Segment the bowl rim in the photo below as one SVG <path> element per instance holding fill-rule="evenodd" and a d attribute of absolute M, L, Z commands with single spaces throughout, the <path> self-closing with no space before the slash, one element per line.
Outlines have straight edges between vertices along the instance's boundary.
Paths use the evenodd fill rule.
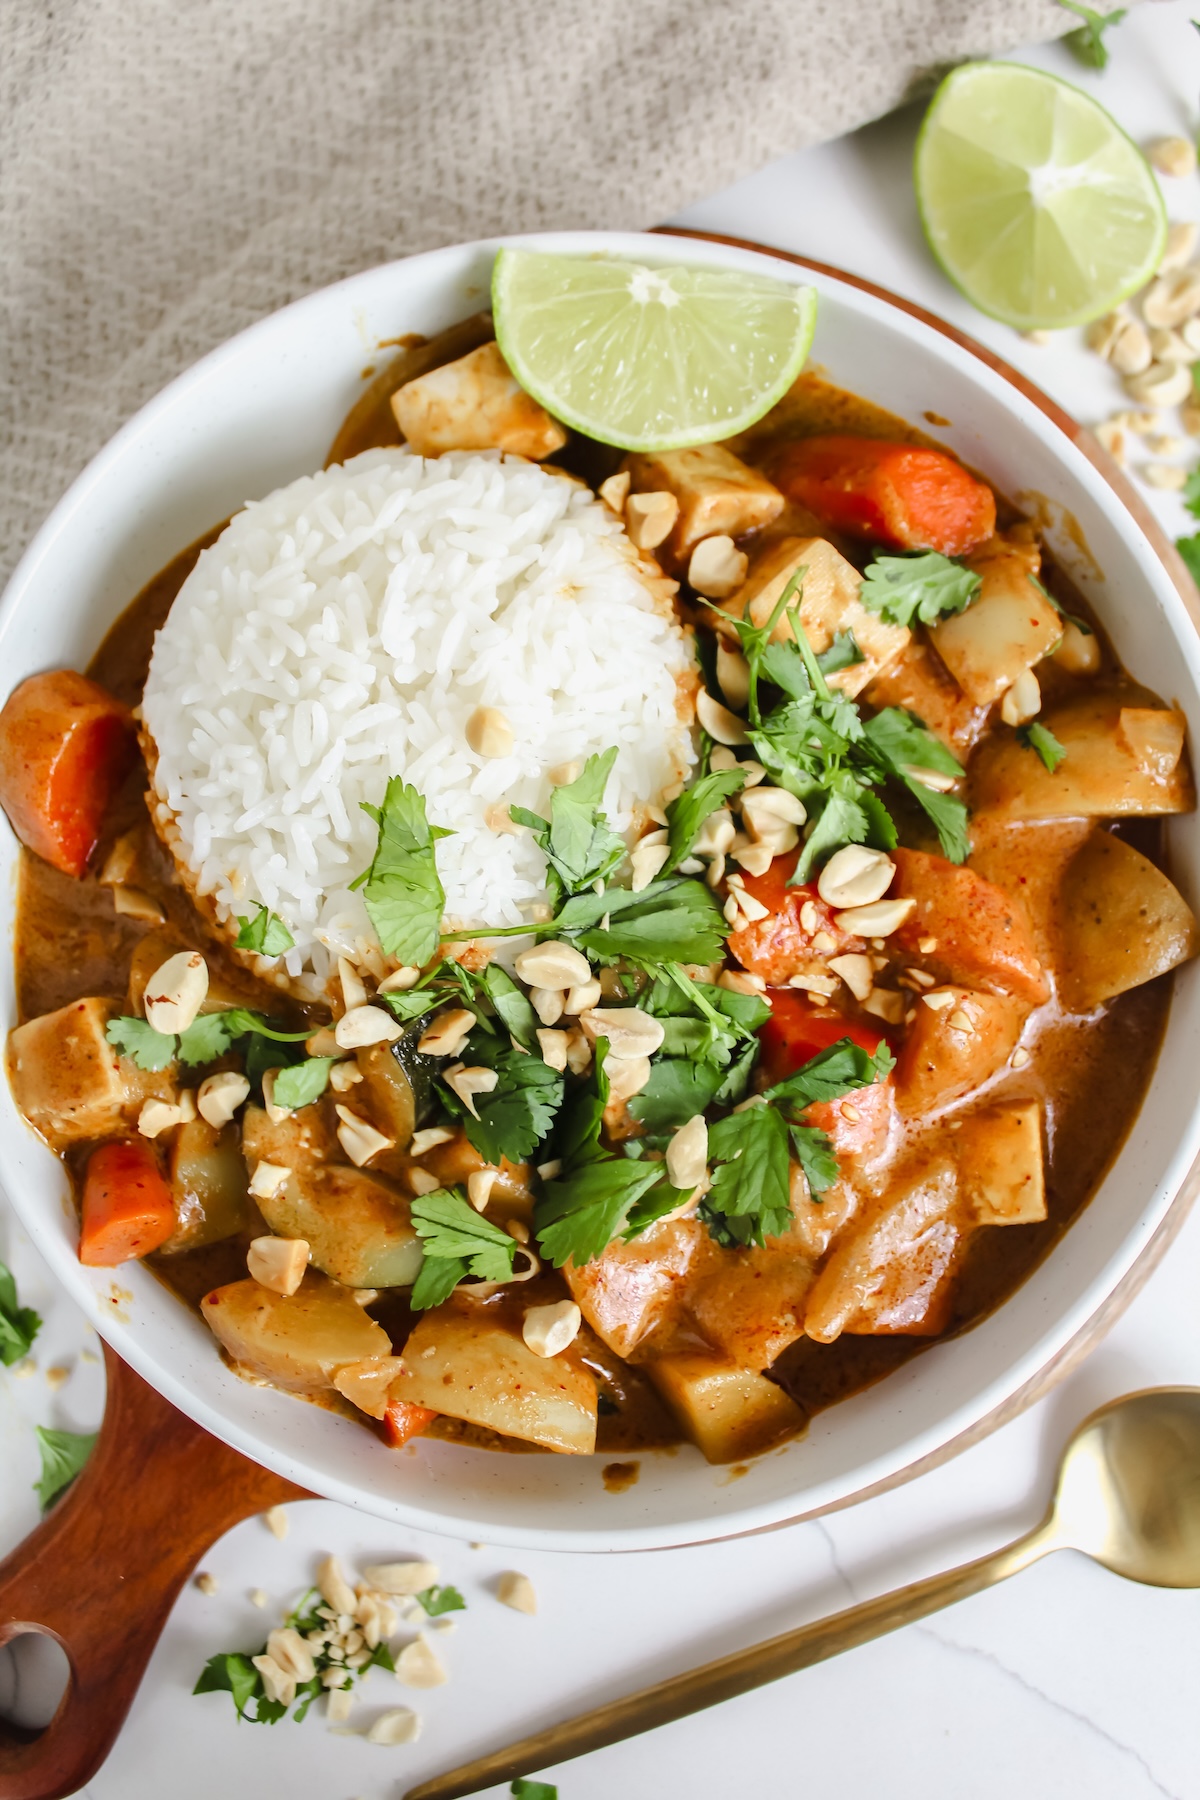
<path fill-rule="evenodd" d="M 863 1484 L 823 1496 L 821 1480 L 813 1484 L 814 1504 L 795 1512 L 777 1498 L 731 1509 L 697 1531 L 698 1519 L 676 1526 L 613 1523 L 606 1529 L 573 1526 L 525 1528 L 440 1514 L 430 1505 L 397 1503 L 310 1465 L 305 1454 L 287 1454 L 261 1446 L 244 1427 L 225 1418 L 218 1404 L 187 1389 L 180 1375 L 101 1302 L 35 1207 L 11 1198 L 21 1186 L 6 1179 L 7 1150 L 0 1132 L 0 1176 L 15 1213 L 57 1276 L 113 1348 L 159 1392 L 214 1436 L 304 1488 L 392 1520 L 445 1534 L 569 1551 L 656 1548 L 715 1540 L 778 1527 L 843 1507 L 900 1484 L 956 1455 L 1022 1411 L 1081 1359 L 1136 1294 L 1180 1227 L 1200 1187 L 1200 1155 L 1174 1181 L 1173 1193 L 1158 1205 L 1148 1237 L 1132 1227 L 1081 1296 L 1038 1333 L 1036 1343 L 997 1374 L 976 1383 L 969 1401 L 954 1403 L 938 1424 L 915 1434 L 931 1446 L 904 1461 L 896 1451 L 863 1466 Z M 1200 600 L 1181 560 L 1136 492 L 1089 433 L 1028 379 L 976 340 L 902 296 L 831 265 L 739 238 L 664 226 L 653 233 L 553 232 L 507 235 L 443 247 L 359 272 L 271 312 L 191 365 L 136 412 L 97 453 L 58 501 L 26 549 L 0 601 L 0 648 L 15 610 L 51 546 L 139 433 L 188 399 L 191 390 L 223 360 L 270 333 L 280 316 L 384 273 L 451 257 L 494 252 L 501 244 L 533 244 L 548 248 L 585 242 L 616 255 L 663 252 L 673 239 L 697 241 L 815 273 L 834 285 L 857 290 L 957 346 L 1037 408 L 1113 489 L 1136 534 L 1140 533 L 1169 578 L 1200 641 Z"/>

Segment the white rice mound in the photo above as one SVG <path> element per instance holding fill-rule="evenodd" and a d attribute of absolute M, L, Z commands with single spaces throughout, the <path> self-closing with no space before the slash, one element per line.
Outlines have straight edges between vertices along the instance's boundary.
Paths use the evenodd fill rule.
<path fill-rule="evenodd" d="M 283 961 L 288 977 L 326 976 L 332 955 L 378 963 L 378 943 L 360 897 L 349 885 L 371 862 L 377 829 L 359 802 L 380 803 L 389 777 L 399 775 L 425 796 L 429 821 L 453 832 L 436 846 L 449 923 L 464 926 L 524 923 L 545 895 L 545 860 L 529 832 L 496 830 L 497 814 L 511 802 L 548 814 L 551 770 L 618 746 L 604 802 L 613 828 L 626 833 L 692 764 L 691 645 L 672 613 L 669 586 L 642 565 L 614 515 L 581 486 L 516 457 L 456 451 L 432 460 L 391 448 L 368 451 L 339 467 L 295 481 L 239 513 L 188 576 L 155 643 L 142 709 L 150 739 L 156 822 L 196 896 L 224 924 L 262 903 L 285 920 L 297 943 Z M 488 761 L 466 744 L 466 723 L 480 704 L 503 710 L 516 736 L 511 755 Z"/>

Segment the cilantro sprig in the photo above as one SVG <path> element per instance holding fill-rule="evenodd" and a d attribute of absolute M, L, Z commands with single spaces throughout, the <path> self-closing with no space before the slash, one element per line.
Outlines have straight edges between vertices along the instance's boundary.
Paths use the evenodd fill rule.
<path fill-rule="evenodd" d="M 607 877 L 626 854 L 625 841 L 610 829 L 600 805 L 617 752 L 617 747 L 589 758 L 575 781 L 555 788 L 552 795 L 549 821 L 523 807 L 509 807 L 513 822 L 530 828 L 547 858 L 548 884 L 555 901 L 576 893 Z"/>
<path fill-rule="evenodd" d="M 550 1068 L 539 1056 L 502 1045 L 495 1035 L 474 1030 L 460 1054 L 467 1065 L 494 1070 L 498 1080 L 492 1091 L 476 1095 L 474 1115 L 448 1085 L 439 1083 L 439 1093 L 446 1110 L 461 1121 L 469 1142 L 488 1163 L 496 1166 L 504 1159 L 517 1164 L 526 1160 L 549 1133 L 564 1096 L 563 1076 Z"/>
<path fill-rule="evenodd" d="M 378 826 L 377 844 L 370 867 L 350 885 L 362 890 L 365 907 L 385 952 L 408 965 L 421 966 L 436 952 L 446 897 L 436 867 L 435 842 L 453 833 L 429 824 L 423 797 L 399 777 L 389 779 L 381 807 L 359 803 Z"/>
<path fill-rule="evenodd" d="M 410 1306 L 418 1312 L 441 1304 L 461 1281 L 471 1277 L 481 1281 L 506 1281 L 512 1278 L 517 1241 L 476 1212 L 460 1189 L 439 1189 L 413 1200 L 411 1211 L 413 1227 L 422 1240 L 423 1260 L 411 1293 Z"/>
<path fill-rule="evenodd" d="M 667 806 L 669 855 L 665 870 L 669 872 L 688 857 L 704 824 L 711 815 L 722 808 L 727 800 L 740 791 L 744 784 L 745 775 L 739 768 L 720 771 L 712 771 L 702 776 Z"/>
<path fill-rule="evenodd" d="M 200 1015 L 182 1034 L 175 1036 L 157 1032 L 146 1020 L 127 1015 L 110 1020 L 105 1030 L 107 1041 L 122 1055 L 147 1072 L 162 1071 L 176 1059 L 189 1066 L 199 1066 L 217 1060 L 246 1036 L 255 1036 L 283 1045 L 300 1042 L 311 1036 L 311 1028 L 297 1032 L 280 1031 L 263 1015 L 245 1008 L 231 1008 L 223 1011 Z"/>
<path fill-rule="evenodd" d="M 28 1353 L 41 1327 L 41 1316 L 33 1309 L 20 1304 L 15 1278 L 7 1267 L 0 1261 L 0 1364 L 11 1367 Z"/>
<path fill-rule="evenodd" d="M 212 1692 L 230 1692 L 239 1719 L 252 1723 L 275 1724 L 287 1715 L 290 1704 L 268 1698 L 262 1675 L 251 1658 L 267 1653 L 266 1643 L 258 1651 L 218 1653 L 207 1661 L 192 1692 L 196 1695 Z M 303 1721 L 315 1699 L 328 1691 L 322 1678 L 329 1667 L 339 1668 L 346 1678 L 339 1684 L 343 1689 L 364 1678 L 373 1666 L 394 1673 L 394 1660 L 387 1642 L 381 1640 L 361 1667 L 355 1670 L 329 1656 L 328 1649 L 312 1644 L 315 1672 L 310 1680 L 297 1683 L 292 1718 L 297 1724 Z M 305 1639 L 328 1623 L 316 1607 L 317 1591 L 312 1588 L 283 1620 L 284 1628 L 293 1628 Z"/>
<path fill-rule="evenodd" d="M 866 569 L 858 597 L 864 606 L 890 623 L 910 627 L 917 621 L 929 625 L 942 617 L 963 611 L 979 595 L 981 575 L 940 553 L 931 551 L 909 555 L 876 557 Z"/>
<path fill-rule="evenodd" d="M 1065 34 L 1063 41 L 1073 52 L 1079 61 L 1086 66 L 1099 70 L 1106 68 L 1111 53 L 1104 39 L 1105 32 L 1122 21 L 1127 15 L 1127 8 L 1118 8 L 1106 13 L 1098 11 L 1076 0 L 1059 0 L 1060 5 L 1081 19 L 1081 25 Z"/>

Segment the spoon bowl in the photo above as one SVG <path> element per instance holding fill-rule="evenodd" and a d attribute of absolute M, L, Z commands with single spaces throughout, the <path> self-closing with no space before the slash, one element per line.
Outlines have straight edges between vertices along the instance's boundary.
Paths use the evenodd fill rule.
<path fill-rule="evenodd" d="M 1049 1525 L 1059 1547 L 1078 1548 L 1115 1573 L 1154 1586 L 1181 1588 L 1200 1586 L 1200 1388 L 1158 1388 L 1130 1394 L 1098 1410 L 1082 1423 L 1063 1454 Z"/>

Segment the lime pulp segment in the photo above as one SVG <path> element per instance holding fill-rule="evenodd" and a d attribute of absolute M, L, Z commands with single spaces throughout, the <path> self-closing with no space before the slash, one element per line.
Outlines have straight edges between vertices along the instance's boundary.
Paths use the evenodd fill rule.
<path fill-rule="evenodd" d="M 929 244 L 948 276 L 976 307 L 1020 329 L 1054 328 L 1083 323 L 1112 308 L 1149 279 L 1161 260 L 1166 234 L 1165 209 L 1155 178 L 1140 150 L 1096 101 L 1075 87 L 1039 70 L 1003 62 L 961 66 L 944 80 L 934 97 L 917 142 L 914 171 L 917 200 Z"/>
<path fill-rule="evenodd" d="M 656 267 L 605 258 L 560 256 L 520 249 L 501 249 L 493 273 L 493 304 L 498 344 L 517 381 L 559 420 L 602 442 L 633 451 L 674 449 L 727 437 L 752 425 L 786 392 L 802 368 L 812 340 L 816 310 L 815 290 L 740 271 L 673 266 Z"/>

